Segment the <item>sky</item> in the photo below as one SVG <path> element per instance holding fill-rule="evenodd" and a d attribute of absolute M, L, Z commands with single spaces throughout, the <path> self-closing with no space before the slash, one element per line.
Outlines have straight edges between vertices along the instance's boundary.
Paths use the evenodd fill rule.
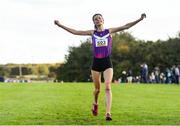
<path fill-rule="evenodd" d="M 176 37 L 180 29 L 180 6 L 180 0 L 1 0 L 0 3 L 0 64 L 15 63 L 59 63 L 65 61 L 64 57 L 68 54 L 68 50 L 69 46 L 78 46 L 90 36 L 81 36 L 73 35 L 62 29 L 54 25 L 54 20 L 59 20 L 63 24 L 69 27 L 79 30 L 92 30 L 94 27 L 92 20 L 93 14 L 97 13 L 101 13 L 103 16 L 105 21 L 104 24 L 105 28 L 115 27 L 124 25 L 129 22 L 137 20 L 141 15 L 141 14 L 146 12 L 147 18 L 131 28 L 126 31 L 131 33 L 135 38 L 147 41 L 148 40 L 156 41 L 160 39 L 162 40 L 166 40 L 170 37 Z"/>

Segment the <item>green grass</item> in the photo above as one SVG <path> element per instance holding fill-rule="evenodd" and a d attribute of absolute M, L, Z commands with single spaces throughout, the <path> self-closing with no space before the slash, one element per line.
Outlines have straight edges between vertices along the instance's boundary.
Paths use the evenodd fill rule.
<path fill-rule="evenodd" d="M 2 83 L 0 86 L 0 125 L 9 125 L 7 124 L 16 125 L 20 124 L 23 125 L 40 125 L 44 124 L 49 125 L 67 125 L 71 124 L 82 125 L 114 125 L 118 124 L 129 125 L 160 125 L 176 125 L 180 124 L 180 85 L 150 84 L 149 85 L 143 84 L 126 84 L 117 85 L 113 84 L 112 87 L 113 96 L 112 113 L 113 120 L 109 122 L 105 121 L 105 100 L 104 83 L 102 86 L 99 101 L 99 114 L 97 117 L 93 117 L 90 110 L 92 106 L 93 96 L 92 98 L 93 85 L 89 83 L 75 83 L 55 84 L 51 83 L 37 84 L 8 84 Z"/>

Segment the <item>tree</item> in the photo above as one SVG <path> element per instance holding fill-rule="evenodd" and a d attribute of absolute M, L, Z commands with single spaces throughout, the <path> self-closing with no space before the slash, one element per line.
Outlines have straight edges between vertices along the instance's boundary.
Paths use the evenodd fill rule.
<path fill-rule="evenodd" d="M 57 79 L 60 80 L 73 82 L 71 81 L 89 81 L 90 77 L 90 68 L 92 60 L 92 54 L 91 43 L 89 39 L 87 39 L 85 43 L 84 41 L 79 47 L 69 47 L 69 55 L 66 55 L 66 60 L 64 64 L 60 67 L 58 69 L 57 74 L 58 72 Z"/>

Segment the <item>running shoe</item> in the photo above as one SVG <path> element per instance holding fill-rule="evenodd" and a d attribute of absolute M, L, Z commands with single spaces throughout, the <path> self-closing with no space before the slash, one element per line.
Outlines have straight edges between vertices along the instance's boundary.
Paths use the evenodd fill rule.
<path fill-rule="evenodd" d="M 92 113 L 95 117 L 96 116 L 98 115 L 98 104 L 93 104 Z"/>
<path fill-rule="evenodd" d="M 111 114 L 109 113 L 106 114 L 106 119 L 107 121 L 111 121 L 112 119 Z"/>

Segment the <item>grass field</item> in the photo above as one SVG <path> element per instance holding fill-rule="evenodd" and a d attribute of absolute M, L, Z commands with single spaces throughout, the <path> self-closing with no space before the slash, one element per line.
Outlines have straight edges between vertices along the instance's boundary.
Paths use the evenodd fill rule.
<path fill-rule="evenodd" d="M 91 110 L 93 98 L 92 95 L 93 85 L 89 83 L 73 83 L 55 84 L 51 83 L 37 84 L 14 84 L 0 83 L 0 125 L 9 125 L 7 124 L 16 125 L 35 125 L 39 125 L 43 124 L 50 125 L 62 125 L 60 124 L 67 125 L 72 124 L 79 125 L 115 125 L 119 124 L 128 125 L 160 125 L 158 124 L 167 125 L 176 125 L 180 124 L 180 85 L 150 84 L 148 85 L 144 84 L 130 84 L 112 85 L 113 99 L 112 114 L 113 120 L 109 122 L 105 121 L 105 105 L 104 84 L 102 85 L 99 102 L 99 114 L 97 117 L 93 117 L 90 110 Z"/>

